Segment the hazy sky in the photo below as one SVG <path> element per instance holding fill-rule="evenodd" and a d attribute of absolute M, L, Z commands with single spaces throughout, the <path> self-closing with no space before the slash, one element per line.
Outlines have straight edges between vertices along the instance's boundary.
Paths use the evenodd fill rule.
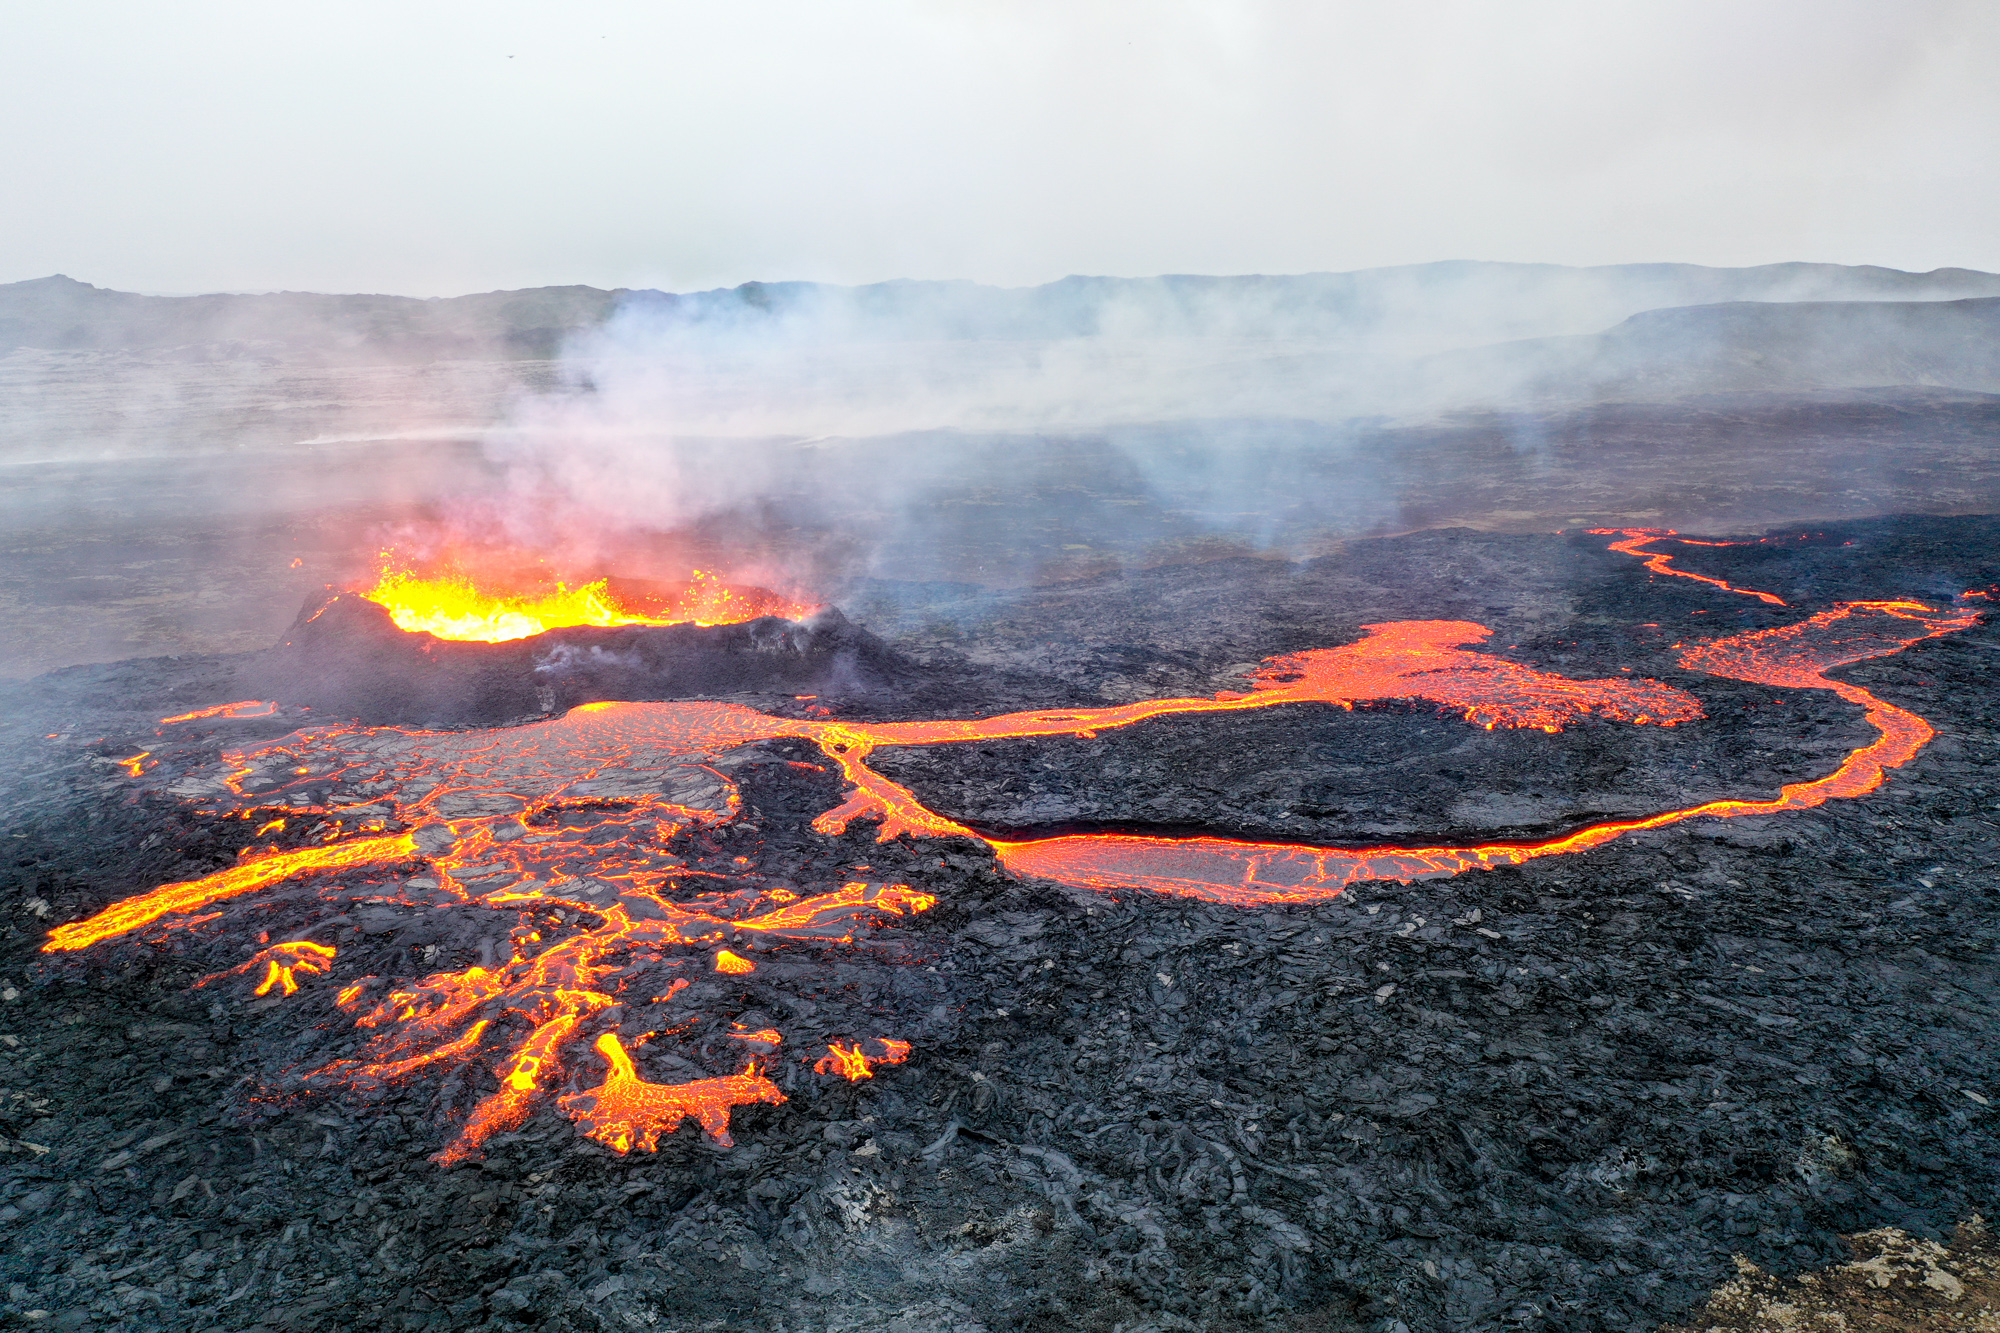
<path fill-rule="evenodd" d="M 2000 268 L 2000 5 L 1991 0 L 1236 0 L 724 0 L 240 3 L 18 0 L 0 12 L 0 282 L 60 271 L 102 285 L 157 292 L 293 289 L 440 294 L 565 282 L 692 289 L 760 278 L 962 277 L 1024 285 L 1067 274 L 1299 272 L 1460 258 L 1596 263 L 1669 259 L 1727 265 L 1793 259 Z"/>

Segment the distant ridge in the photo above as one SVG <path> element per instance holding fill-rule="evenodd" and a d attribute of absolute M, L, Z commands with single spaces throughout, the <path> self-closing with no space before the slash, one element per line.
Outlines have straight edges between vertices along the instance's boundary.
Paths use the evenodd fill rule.
<path fill-rule="evenodd" d="M 0 286 L 0 349 L 26 347 L 50 350 L 153 350 L 187 346 L 230 347 L 322 360 L 384 362 L 551 356 L 572 332 L 602 323 L 624 294 L 575 285 L 432 300 L 389 295 L 329 295 L 312 293 L 228 294 L 164 297 L 124 293 L 58 275 Z"/>
<path fill-rule="evenodd" d="M 1455 400 L 1529 404 L 1571 401 L 1665 401 L 1697 395 L 1738 393 L 1779 394 L 1896 387 L 1944 388 L 2000 394 L 2000 297 L 1937 301 L 1733 302 L 1643 311 L 1594 336 L 1526 340 L 1441 354 L 1415 363 L 1407 395 L 1445 405 Z"/>
<path fill-rule="evenodd" d="M 1960 268 L 1914 273 L 1879 267 L 1792 263 L 1738 269 L 1669 264 L 1577 267 L 1462 261 L 1336 273 L 1272 276 L 1070 277 L 1032 288 L 997 288 L 969 282 L 899 281 L 852 287 L 800 282 L 758 282 L 694 293 L 559 286 L 441 298 L 301 293 L 159 297 L 112 291 L 60 275 L 0 285 L 0 352 L 17 348 L 149 352 L 182 347 L 209 356 L 249 355 L 327 364 L 548 358 L 615 315 L 705 337 L 750 334 L 813 342 L 1179 338 L 1292 341 L 1325 348 L 1421 355 L 1512 340 L 1596 334 L 1643 312 L 1726 303 L 1935 302 L 2000 296 L 2000 275 Z"/>

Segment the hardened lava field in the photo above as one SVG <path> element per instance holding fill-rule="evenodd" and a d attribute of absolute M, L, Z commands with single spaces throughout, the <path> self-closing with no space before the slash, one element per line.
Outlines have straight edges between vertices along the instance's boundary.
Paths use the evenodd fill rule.
<path fill-rule="evenodd" d="M 1839 1234 L 1887 1224 L 1940 1234 L 1991 1200 L 1994 723 L 1989 520 L 1863 523 L 1727 546 L 1636 530 L 1542 538 L 1439 533 L 1361 543 L 1306 565 L 1227 560 L 998 596 L 876 584 L 844 606 L 871 669 L 809 691 L 782 675 L 676 698 L 667 680 L 600 702 L 440 729 L 305 710 L 261 659 L 167 659 L 61 672 L 21 687 L 13 712 L 15 899 L 6 956 L 7 1309 L 162 1327 L 795 1326 L 839 1307 L 860 1327 L 1189 1326 L 1632 1328 L 1692 1310 L 1743 1252 L 1775 1271 L 1827 1263 Z"/>

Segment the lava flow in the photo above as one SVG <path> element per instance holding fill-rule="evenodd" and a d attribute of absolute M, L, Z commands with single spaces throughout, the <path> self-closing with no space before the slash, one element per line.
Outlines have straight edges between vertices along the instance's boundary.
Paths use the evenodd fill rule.
<path fill-rule="evenodd" d="M 275 702 L 250 700 L 227 703 L 161 718 L 160 725 L 168 725 L 213 718 L 224 719 L 252 719 L 273 716 L 279 707 Z"/>
<path fill-rule="evenodd" d="M 1770 605 L 1785 606 L 1785 602 L 1775 594 L 1739 588 L 1721 579 L 1671 567 L 1672 556 L 1665 553 L 1644 551 L 1640 549 L 1661 540 L 1673 540 L 1692 545 L 1713 546 L 1732 545 L 1737 543 L 1698 541 L 1682 537 L 1672 529 L 1629 528 L 1625 529 L 1590 529 L 1590 535 L 1615 536 L 1621 539 L 1610 544 L 1609 551 L 1640 557 L 1649 571 L 1659 574 L 1684 578 L 1708 584 L 1726 591 L 1756 598 Z"/>
<path fill-rule="evenodd" d="M 53 930 L 46 951 L 74 950 L 145 928 L 158 940 L 243 908 L 258 891 L 295 880 L 343 910 L 206 982 L 265 969 L 257 994 L 289 993 L 336 968 L 336 946 L 306 938 L 341 926 L 370 931 L 368 903 L 476 917 L 479 963 L 395 983 L 367 975 L 346 980 L 335 1003 L 368 1038 L 353 1055 L 289 1076 L 291 1089 L 373 1092 L 411 1078 L 484 1065 L 492 1078 L 437 1161 L 464 1161 L 550 1099 L 586 1133 L 617 1151 L 648 1150 L 689 1116 L 718 1144 L 727 1144 L 731 1107 L 785 1099 L 774 1072 L 860 1080 L 908 1055 L 909 1042 L 871 1029 L 872 1019 L 804 1004 L 812 1029 L 796 1042 L 767 1023 L 754 990 L 814 952 L 842 948 L 936 903 L 909 885 L 860 879 L 813 893 L 756 874 L 695 871 L 667 849 L 677 834 L 737 818 L 741 795 L 716 760 L 751 743 L 788 736 L 813 742 L 840 765 L 849 790 L 813 827 L 833 835 L 858 818 L 877 819 L 879 840 L 903 834 L 981 838 L 1011 871 L 1093 889 L 1139 888 L 1242 905 L 1326 901 L 1357 880 L 1429 878 L 1595 848 L 1627 833 L 1699 818 L 1775 814 L 1871 791 L 1933 736 L 1925 721 L 1825 672 L 1973 625 L 1973 613 L 1944 614 L 1914 602 L 1845 603 L 1796 623 L 1687 646 L 1678 660 L 1687 669 L 1779 687 L 1827 689 L 1862 707 L 1879 734 L 1824 777 L 1787 785 L 1774 800 L 1720 800 L 1526 843 L 1345 849 L 1221 839 L 1090 835 L 999 841 L 939 814 L 867 765 L 874 748 L 1093 733 L 1163 716 L 1314 704 L 1427 699 L 1479 726 L 1557 731 L 1593 716 L 1630 725 L 1674 726 L 1703 716 L 1694 696 L 1654 679 L 1570 680 L 1467 648 L 1491 632 L 1467 621 L 1412 621 L 1371 625 L 1358 643 L 1271 659 L 1240 693 L 947 721 L 885 723 L 778 717 L 720 702 L 595 703 L 525 726 L 449 733 L 349 726 L 319 726 L 224 756 L 228 768 L 211 779 L 179 778 L 173 791 L 207 790 L 218 809 L 349 819 L 379 832 L 254 857 L 199 880 L 165 885 Z M 579 1087 L 574 1053 L 594 1046 L 604 1081 Z M 1612 549 L 1664 562 L 1638 549 L 1666 534 L 1624 529 Z M 639 1062 L 703 1076 L 656 1083 L 640 1075 Z M 806 1052 L 770 1065 L 781 1047 Z"/>
<path fill-rule="evenodd" d="M 760 589 L 730 585 L 703 571 L 695 570 L 690 581 L 664 594 L 630 600 L 614 595 L 606 578 L 573 589 L 560 584 L 542 593 L 505 594 L 483 589 L 461 575 L 425 578 L 385 567 L 376 582 L 361 595 L 385 608 L 397 628 L 457 641 L 506 642 L 565 627 L 690 624 L 704 626 L 735 624 L 770 615 L 796 619 L 817 609 Z"/>

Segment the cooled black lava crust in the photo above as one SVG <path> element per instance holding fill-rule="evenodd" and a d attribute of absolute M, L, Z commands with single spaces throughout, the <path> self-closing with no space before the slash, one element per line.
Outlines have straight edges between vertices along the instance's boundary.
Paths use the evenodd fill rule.
<path fill-rule="evenodd" d="M 1420 702 L 1360 707 L 1351 713 L 1329 705 L 1298 705 L 1246 713 L 1161 718 L 1083 738 L 883 749 L 870 760 L 873 767 L 916 791 L 929 807 L 991 835 L 1015 838 L 1094 830 L 1225 836 L 1332 846 L 1541 837 L 1597 822 L 1654 813 L 1714 798 L 1775 799 L 1780 786 L 1830 772 L 1849 751 L 1874 737 L 1858 708 L 1824 692 L 1786 691 L 1670 673 L 1701 700 L 1708 717 L 1668 729 L 1592 720 L 1552 736 L 1535 729 L 1486 730 Z"/>
<path fill-rule="evenodd" d="M 152 797 L 135 800 L 114 760 L 160 745 L 157 717 L 236 696 L 246 659 L 159 659 L 69 670 L 12 689 L 4 721 L 6 880 L 0 887 L 0 1313 L 68 1328 L 818 1328 L 834 1309 L 855 1328 L 1640 1329 L 1685 1312 L 1730 1272 L 1733 1252 L 1783 1272 L 1840 1258 L 1837 1234 L 1887 1224 L 1935 1235 L 1998 1202 L 2000 634 L 1992 622 L 1841 673 L 1935 724 L 1939 737 L 1874 795 L 1760 822 L 1710 821 L 1629 837 L 1592 853 L 1407 886 L 1371 883 L 1315 909 L 1243 910 L 1007 879 L 978 844 L 812 833 L 837 784 L 798 741 L 731 756 L 745 815 L 678 848 L 692 863 L 827 883 L 857 866 L 940 893 L 940 906 L 810 982 L 877 1011 L 916 1043 L 910 1060 L 854 1087 L 798 1078 L 785 1105 L 737 1111 L 735 1152 L 714 1153 L 686 1128 L 655 1155 L 612 1156 L 547 1108 L 475 1167 L 439 1171 L 438 1089 L 418 1082 L 378 1102 L 257 1103 L 254 1087 L 343 1037 L 320 991 L 272 1006 L 190 980 L 242 960 L 246 942 L 185 932 L 175 950 L 113 945 L 53 960 L 35 952 L 48 929 L 131 892 L 226 865 L 250 828 Z M 1098 822 L 1355 842 L 1385 831 L 1539 831 L 1602 813 L 1744 794 L 1822 770 L 1866 731 L 1839 700 L 1674 673 L 1672 641 L 1783 622 L 1834 597 L 1938 596 L 2000 581 L 2000 521 L 1929 519 L 1848 525 L 1809 542 L 1705 551 L 1683 563 L 1797 600 L 1798 610 L 1756 606 L 1603 553 L 1604 538 L 1433 533 L 1360 544 L 1310 565 L 1222 561 L 1044 588 L 1003 600 L 963 588 L 876 585 L 847 609 L 880 638 L 907 690 L 854 691 L 831 705 L 871 716 L 926 716 L 1212 692 L 1263 656 L 1346 641 L 1376 619 L 1469 618 L 1493 625 L 1496 650 L 1568 675 L 1654 674 L 1700 694 L 1711 719 L 1671 731 L 1596 723 L 1559 736 L 1483 732 L 1423 707 L 1301 708 L 1148 725 L 1086 741 L 878 752 L 881 765 L 948 811 L 1007 828 Z M 408 975 L 440 941 L 389 913 L 342 945 L 342 965 Z M 193 765 L 270 724 L 218 723 L 169 741 L 165 761 Z M 803 1015 L 807 980 L 773 977 L 757 1003 Z M 274 932 L 310 906 L 283 899 L 269 909 Z"/>

